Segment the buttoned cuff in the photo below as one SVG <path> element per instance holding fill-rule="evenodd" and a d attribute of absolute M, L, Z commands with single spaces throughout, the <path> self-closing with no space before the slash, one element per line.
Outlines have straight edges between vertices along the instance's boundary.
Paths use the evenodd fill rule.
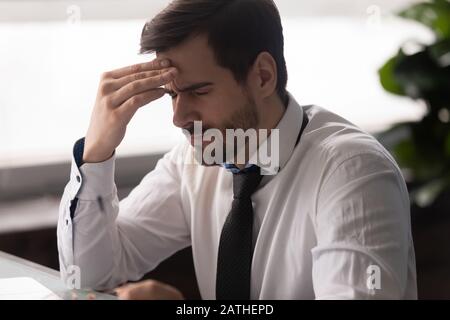
<path fill-rule="evenodd" d="M 106 197 L 112 194 L 115 189 L 114 177 L 115 169 L 115 152 L 112 157 L 105 161 L 100 163 L 83 163 L 82 158 L 84 150 L 84 138 L 77 141 L 74 146 L 73 153 L 71 174 L 72 198 L 76 197 L 81 200 L 92 201 L 96 200 L 100 197 Z"/>
<path fill-rule="evenodd" d="M 78 198 L 81 200 L 97 200 L 99 196 L 102 197 L 106 197 L 110 195 L 114 192 L 115 185 L 114 181 L 115 165 L 115 154 L 111 158 L 104 162 L 100 163 L 87 163 L 83 164 L 80 168 L 81 175 L 83 180 L 79 191 Z"/>

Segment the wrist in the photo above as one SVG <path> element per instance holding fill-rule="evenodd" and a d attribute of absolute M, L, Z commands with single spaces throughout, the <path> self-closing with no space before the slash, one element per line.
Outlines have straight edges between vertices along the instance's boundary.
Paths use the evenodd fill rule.
<path fill-rule="evenodd" d="M 83 155 L 83 162 L 86 163 L 99 163 L 104 162 L 108 160 L 114 155 L 114 151 L 110 152 L 96 152 L 92 150 L 85 148 Z"/>

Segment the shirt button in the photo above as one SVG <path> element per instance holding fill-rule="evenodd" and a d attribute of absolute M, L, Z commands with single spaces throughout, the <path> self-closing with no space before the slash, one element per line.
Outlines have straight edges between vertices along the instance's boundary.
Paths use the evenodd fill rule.
<path fill-rule="evenodd" d="M 66 219 L 66 227 L 69 223 L 69 221 L 70 220 Z"/>
<path fill-rule="evenodd" d="M 80 183 L 81 182 L 81 178 L 78 174 L 76 177 L 77 182 Z"/>

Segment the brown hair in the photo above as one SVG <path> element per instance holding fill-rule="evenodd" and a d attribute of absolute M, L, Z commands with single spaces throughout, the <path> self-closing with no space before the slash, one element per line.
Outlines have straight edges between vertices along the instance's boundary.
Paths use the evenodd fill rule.
<path fill-rule="evenodd" d="M 273 0 L 175 0 L 149 22 L 145 24 L 142 32 L 140 53 L 163 52 L 180 44 L 191 36 L 202 34 L 207 35 L 209 45 L 213 50 L 217 63 L 221 66 L 230 70 L 237 81 L 241 83 L 246 80 L 250 68 L 254 63 L 258 55 L 262 52 L 269 52 L 277 63 L 277 92 L 283 102 L 287 101 L 286 85 L 287 81 L 287 72 L 284 54 L 284 41 L 281 20 L 278 10 Z"/>

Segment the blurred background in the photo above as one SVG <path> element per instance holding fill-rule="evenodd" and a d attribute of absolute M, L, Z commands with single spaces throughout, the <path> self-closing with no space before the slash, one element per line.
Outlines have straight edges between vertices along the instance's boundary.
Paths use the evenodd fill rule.
<path fill-rule="evenodd" d="M 275 0 L 282 17 L 285 36 L 285 52 L 289 75 L 288 88 L 301 104 L 317 104 L 341 115 L 377 137 L 394 155 L 401 166 L 411 194 L 411 211 L 417 260 L 419 297 L 423 299 L 450 299 L 450 177 L 449 173 L 450 145 L 450 72 L 450 5 L 447 0 L 423 1 L 401 0 L 329 0 L 309 1 Z M 74 142 L 85 135 L 96 94 L 100 74 L 105 71 L 153 59 L 148 55 L 138 55 L 142 26 L 170 2 L 163 0 L 99 0 L 69 1 L 47 0 L 0 1 L 0 250 L 58 269 L 56 232 L 59 198 L 69 177 L 71 152 Z M 120 198 L 124 197 L 171 147 L 184 137 L 171 123 L 171 101 L 166 97 L 140 110 L 130 125 L 125 139 L 117 151 L 116 179 Z M 176 254 L 146 276 L 159 279 L 179 287 L 188 298 L 199 298 L 189 248 Z M 187 271 L 180 274 L 180 265 Z"/>

